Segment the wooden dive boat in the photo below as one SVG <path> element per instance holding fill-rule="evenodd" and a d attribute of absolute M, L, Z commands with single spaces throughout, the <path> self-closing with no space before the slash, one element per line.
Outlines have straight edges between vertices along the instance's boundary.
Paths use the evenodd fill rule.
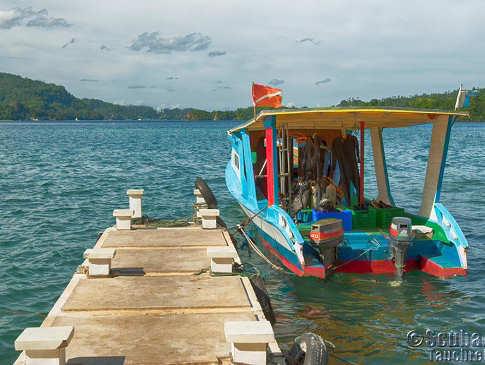
<path fill-rule="evenodd" d="M 227 188 L 257 228 L 257 240 L 266 246 L 290 270 L 298 275 L 324 278 L 332 271 L 359 273 L 400 273 L 416 269 L 440 278 L 466 274 L 467 268 L 466 250 L 468 243 L 455 219 L 440 202 L 440 196 L 451 129 L 457 117 L 469 115 L 465 113 L 430 110 L 414 110 L 395 108 L 358 108 L 282 109 L 263 110 L 253 119 L 228 131 L 231 148 L 231 157 L 226 167 L 225 174 Z M 415 215 L 395 206 L 388 178 L 382 131 L 386 128 L 402 128 L 431 123 L 432 129 L 424 186 L 419 212 Z M 371 200 L 364 198 L 363 170 L 364 132 L 367 128 L 370 135 L 378 196 Z M 407 222 L 395 217 L 401 217 L 410 221 L 408 241 L 404 250 L 400 252 L 403 262 L 399 265 L 399 250 L 392 239 L 400 222 Z M 347 131 L 359 131 L 360 140 Z M 334 222 L 336 229 L 327 230 Z"/>

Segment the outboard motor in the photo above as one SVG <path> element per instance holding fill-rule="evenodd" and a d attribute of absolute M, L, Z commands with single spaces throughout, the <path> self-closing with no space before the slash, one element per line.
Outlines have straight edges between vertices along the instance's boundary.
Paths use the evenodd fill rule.
<path fill-rule="evenodd" d="M 390 237 L 391 259 L 394 261 L 398 277 L 402 277 L 406 259 L 407 252 L 410 242 L 412 239 L 412 223 L 410 218 L 404 217 L 394 217 L 391 224 L 390 229 Z"/>
<path fill-rule="evenodd" d="M 332 219 L 322 219 L 313 223 L 310 235 L 311 244 L 318 249 L 324 265 L 327 269 L 335 263 L 336 259 L 337 245 L 344 240 L 344 231 L 342 221 L 343 220 L 331 218 Z"/>

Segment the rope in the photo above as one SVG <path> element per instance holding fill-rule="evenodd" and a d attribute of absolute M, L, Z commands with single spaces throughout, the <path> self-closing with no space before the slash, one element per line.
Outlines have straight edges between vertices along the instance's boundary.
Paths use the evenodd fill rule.
<path fill-rule="evenodd" d="M 256 253 L 257 254 L 274 269 L 281 272 L 291 275 L 295 275 L 295 274 L 282 268 L 279 266 L 272 263 L 260 250 L 254 242 L 247 234 L 244 230 L 242 225 L 237 225 L 237 227 L 239 231 L 244 236 L 247 241 L 249 245 Z"/>
<path fill-rule="evenodd" d="M 260 272 L 256 266 L 250 263 L 241 264 L 235 263 L 234 262 L 233 271 L 241 276 L 249 277 L 250 278 L 254 276 L 258 276 L 262 278 L 261 272 Z M 254 273 L 246 269 L 246 266 L 250 266 L 254 269 Z"/>
<path fill-rule="evenodd" d="M 267 208 L 267 206 L 266 206 L 262 208 L 250 217 L 247 217 L 242 220 L 240 224 L 235 224 L 237 225 L 229 227 L 228 226 L 227 231 L 234 230 L 234 232 L 240 229 L 240 227 L 243 227 L 247 225 L 257 216 Z"/>
<path fill-rule="evenodd" d="M 380 247 L 380 242 L 373 238 L 371 239 L 370 238 L 368 242 L 374 241 L 372 242 L 376 244 L 376 246 L 373 246 L 364 251 L 356 257 L 355 257 L 352 259 L 334 267 L 327 271 L 330 272 L 334 272 L 334 271 L 356 260 L 364 255 L 373 249 Z"/>

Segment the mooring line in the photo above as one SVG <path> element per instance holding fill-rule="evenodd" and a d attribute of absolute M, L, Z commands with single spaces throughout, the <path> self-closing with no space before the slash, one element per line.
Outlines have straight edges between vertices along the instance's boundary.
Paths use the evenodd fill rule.
<path fill-rule="evenodd" d="M 295 275 L 294 273 L 284 269 L 281 267 L 271 262 L 260 250 L 254 242 L 247 234 L 244 230 L 242 225 L 238 224 L 237 228 L 243 235 L 247 241 L 249 245 L 256 253 L 257 254 L 274 269 L 281 272 L 285 273 L 289 275 Z"/>

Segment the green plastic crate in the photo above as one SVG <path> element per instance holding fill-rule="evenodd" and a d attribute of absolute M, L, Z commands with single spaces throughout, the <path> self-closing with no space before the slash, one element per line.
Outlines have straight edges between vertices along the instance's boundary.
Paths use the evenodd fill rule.
<path fill-rule="evenodd" d="M 376 221 L 377 227 L 379 227 L 383 229 L 389 229 L 393 218 L 396 217 L 403 217 L 404 215 L 404 209 L 402 208 L 392 207 L 394 208 L 374 208 L 376 212 Z"/>
<path fill-rule="evenodd" d="M 370 207 L 366 210 L 351 210 L 352 214 L 352 229 L 363 230 L 370 230 L 376 228 L 376 211 L 374 207 Z"/>

